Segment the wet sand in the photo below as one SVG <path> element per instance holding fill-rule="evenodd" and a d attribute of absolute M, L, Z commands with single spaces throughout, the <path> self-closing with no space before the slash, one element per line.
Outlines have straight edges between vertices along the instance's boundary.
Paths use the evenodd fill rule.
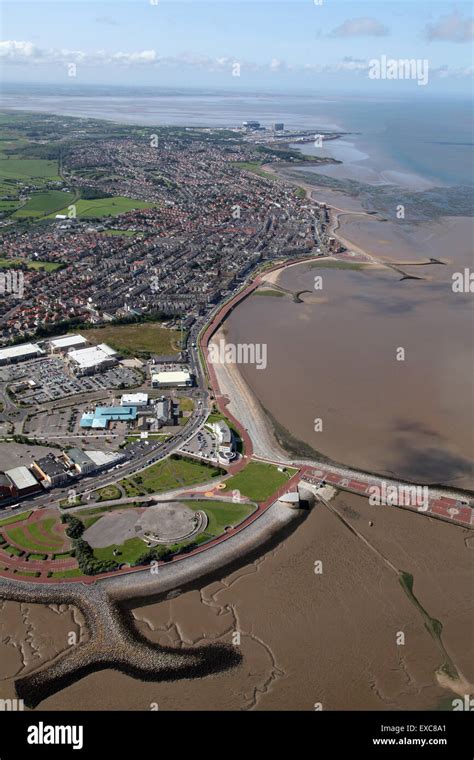
<path fill-rule="evenodd" d="M 472 351 L 473 326 L 472 293 L 452 293 L 452 274 L 469 266 L 473 223 L 471 219 L 450 219 L 432 224 L 406 224 L 401 235 L 396 223 L 381 223 L 366 216 L 342 215 L 339 220 L 344 237 L 393 267 L 372 267 L 346 270 L 326 268 L 326 264 L 301 264 L 281 271 L 277 285 L 300 295 L 303 303 L 295 303 L 290 296 L 276 298 L 252 295 L 232 313 L 225 326 L 229 343 L 267 343 L 268 367 L 262 371 L 251 365 L 239 365 L 238 369 L 263 406 L 286 430 L 318 452 L 341 464 L 421 482 L 467 488 L 474 487 L 472 462 L 474 393 Z M 322 289 L 314 291 L 316 275 L 322 276 Z M 322 419 L 323 431 L 314 431 L 314 420 Z M 405 360 L 397 361 L 397 350 L 405 350 Z M 432 256 L 445 264 L 425 264 Z M 403 273 L 423 279 L 402 279 Z"/>
<path fill-rule="evenodd" d="M 325 507 L 319 504 L 282 544 L 222 579 L 163 602 L 134 608 L 138 629 L 153 642 L 177 647 L 232 642 L 233 632 L 239 631 L 243 663 L 233 670 L 203 679 L 170 683 L 143 683 L 109 670 L 90 675 L 39 705 L 43 709 L 124 709 L 149 710 L 153 702 L 163 710 L 247 710 L 251 709 L 310 710 L 320 701 L 325 709 L 449 709 L 455 691 L 439 684 L 435 671 L 443 665 L 443 654 L 426 627 L 417 605 L 410 600 L 388 563 L 414 576 L 414 596 L 430 616 L 441 621 L 443 643 L 457 670 L 469 686 L 474 680 L 472 605 L 472 539 L 466 530 L 392 508 L 372 507 L 361 497 L 344 494 L 331 503 L 370 544 L 370 548 Z M 323 574 L 314 574 L 314 562 L 321 559 Z M 405 645 L 396 645 L 398 633 L 405 633 Z"/>

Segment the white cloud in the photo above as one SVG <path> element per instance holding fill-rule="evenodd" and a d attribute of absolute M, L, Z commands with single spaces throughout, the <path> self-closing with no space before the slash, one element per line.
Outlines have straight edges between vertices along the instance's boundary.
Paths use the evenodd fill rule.
<path fill-rule="evenodd" d="M 231 72 L 234 63 L 240 63 L 243 72 L 270 73 L 288 76 L 302 74 L 340 74 L 345 73 L 362 74 L 370 67 L 367 60 L 346 56 L 342 60 L 331 63 L 310 63 L 302 65 L 292 64 L 275 57 L 266 63 L 261 63 L 239 60 L 234 57 L 224 57 L 214 58 L 194 52 L 184 52 L 179 55 L 171 57 L 159 56 L 156 50 L 110 53 L 104 50 L 90 52 L 64 49 L 41 49 L 27 41 L 0 41 L 0 62 L 13 65 L 50 65 L 65 66 L 72 63 L 93 68 L 102 66 L 131 67 L 137 66 L 182 69 L 191 68 L 209 72 Z M 441 78 L 460 78 L 473 77 L 473 67 L 459 68 L 443 66 L 430 72 Z"/>
<path fill-rule="evenodd" d="M 444 41 L 460 43 L 469 42 L 474 39 L 474 20 L 471 18 L 463 18 L 458 12 L 454 12 L 450 15 L 444 16 L 434 23 L 427 24 L 426 29 L 426 35 L 429 40 L 434 41 Z"/>
<path fill-rule="evenodd" d="M 386 36 L 389 34 L 389 28 L 373 17 L 361 17 L 359 18 L 349 19 L 332 31 L 331 36 L 342 37 L 377 36 L 375 37 Z"/>

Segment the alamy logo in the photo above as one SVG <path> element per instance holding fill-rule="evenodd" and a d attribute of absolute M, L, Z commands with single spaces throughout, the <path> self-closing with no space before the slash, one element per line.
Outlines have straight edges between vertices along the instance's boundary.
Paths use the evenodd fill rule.
<path fill-rule="evenodd" d="M 474 711 L 474 698 L 469 695 L 464 695 L 464 699 L 458 698 L 452 700 L 453 711 Z"/>
<path fill-rule="evenodd" d="M 255 364 L 258 370 L 267 368 L 267 344 L 237 344 L 227 343 L 222 339 L 217 343 L 211 343 L 208 348 L 208 359 L 211 364 Z"/>
<path fill-rule="evenodd" d="M 24 294 L 24 275 L 22 270 L 9 270 L 8 271 L 0 273 L 0 295 L 11 295 L 16 298 L 22 299 Z"/>
<path fill-rule="evenodd" d="M 379 80 L 416 80 L 418 85 L 423 86 L 427 85 L 429 80 L 429 61 L 426 59 L 395 59 L 389 58 L 383 54 L 380 59 L 371 59 L 369 62 L 369 68 L 368 75 L 370 79 Z"/>
<path fill-rule="evenodd" d="M 42 721 L 36 725 L 30 725 L 28 728 L 27 743 L 34 745 L 66 745 L 72 745 L 74 750 L 83 748 L 83 726 L 75 726 L 70 725 L 62 726 L 45 725 Z"/>
<path fill-rule="evenodd" d="M 15 699 L 0 699 L 0 712 L 5 711 L 24 711 L 24 702 L 22 699 L 18 699 L 14 698 Z"/>
<path fill-rule="evenodd" d="M 372 485 L 368 487 L 369 497 L 369 504 L 374 505 L 403 506 L 415 507 L 420 511 L 427 511 L 429 504 L 429 490 L 427 486 L 415 486 L 388 484 L 383 480 L 380 485 Z"/>

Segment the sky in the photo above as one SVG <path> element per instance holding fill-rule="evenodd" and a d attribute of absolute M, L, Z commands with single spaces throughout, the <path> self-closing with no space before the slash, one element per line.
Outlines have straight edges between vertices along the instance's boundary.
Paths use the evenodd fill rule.
<path fill-rule="evenodd" d="M 473 33 L 472 4 L 465 2 L 382 0 L 371 2 L 335 0 L 218 0 L 209 3 L 198 0 L 54 0 L 2 0 L 0 60 L 3 82 L 61 84 L 71 87 L 92 84 L 248 90 L 294 91 L 307 89 L 368 91 L 381 86 L 415 91 L 420 83 L 414 75 L 407 79 L 396 73 L 393 81 L 382 75 L 370 79 L 369 71 L 375 61 L 386 59 L 413 59 L 430 68 L 426 90 L 471 93 L 473 72 Z"/>

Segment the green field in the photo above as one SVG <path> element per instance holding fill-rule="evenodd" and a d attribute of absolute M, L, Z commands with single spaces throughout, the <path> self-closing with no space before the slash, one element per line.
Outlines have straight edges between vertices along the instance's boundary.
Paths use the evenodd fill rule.
<path fill-rule="evenodd" d="M 133 230 L 126 230 L 110 229 L 108 230 L 103 230 L 100 234 L 107 236 L 119 236 L 132 237 L 141 233 Z"/>
<path fill-rule="evenodd" d="M 160 323 L 149 322 L 129 325 L 109 325 L 99 328 L 92 328 L 83 333 L 92 344 L 106 343 L 119 352 L 123 352 L 131 354 L 148 353 L 165 354 L 170 355 L 179 353 L 179 345 L 180 335 L 179 331 L 162 327 Z"/>
<path fill-rule="evenodd" d="M 28 511 L 0 520 L 0 530 L 4 526 L 8 525 L 28 519 L 32 513 L 32 511 Z"/>
<path fill-rule="evenodd" d="M 120 485 L 124 488 L 126 495 L 131 497 L 151 493 L 157 493 L 182 487 L 204 483 L 218 476 L 220 472 L 218 468 L 208 467 L 198 462 L 192 460 L 168 458 L 151 466 L 135 476 L 120 481 Z"/>
<path fill-rule="evenodd" d="M 0 179 L 11 179 L 25 182 L 38 180 L 42 181 L 47 180 L 60 180 L 57 161 L 38 159 L 1 158 L 0 161 Z"/>
<path fill-rule="evenodd" d="M 265 501 L 283 485 L 288 481 L 291 476 L 295 474 L 298 470 L 291 468 L 286 468 L 286 472 L 279 472 L 277 466 L 259 462 L 251 461 L 244 469 L 236 475 L 225 481 L 226 489 L 224 493 L 236 490 L 240 491 L 240 493 L 253 501 L 260 503 Z"/>
<path fill-rule="evenodd" d="M 233 162 L 233 165 L 239 168 L 250 172 L 269 180 L 273 181 L 277 180 L 275 176 L 265 171 L 261 167 L 261 163 L 257 161 L 252 162 Z"/>
<path fill-rule="evenodd" d="M 128 211 L 152 207 L 155 204 L 139 200 L 118 196 L 117 197 L 93 199 L 91 200 L 79 199 L 75 204 L 77 218 L 87 218 L 94 219 L 106 216 L 117 216 Z M 56 213 L 68 214 L 68 210 L 67 206 L 57 211 Z"/>
<path fill-rule="evenodd" d="M 234 527 L 238 525 L 256 509 L 253 505 L 245 504 L 222 502 L 212 502 L 204 501 L 193 501 L 185 502 L 191 509 L 204 511 L 207 515 L 209 521 L 205 533 L 213 537 L 217 537 L 224 533 L 226 527 Z"/>
<path fill-rule="evenodd" d="M 0 258 L 0 268 L 12 268 L 17 267 L 20 265 L 26 265 L 28 269 L 37 270 L 43 270 L 47 272 L 54 271 L 63 266 L 63 262 L 51 262 L 36 260 L 37 261 L 32 261 L 21 259 L 12 259 Z"/>
<path fill-rule="evenodd" d="M 71 204 L 75 197 L 73 193 L 65 192 L 58 190 L 50 190 L 43 192 L 33 194 L 26 204 L 19 209 L 13 214 L 13 218 L 19 218 L 42 217 L 64 208 L 64 204 Z"/>
<path fill-rule="evenodd" d="M 113 560 L 119 563 L 133 563 L 146 552 L 146 544 L 140 538 L 132 538 L 127 540 L 122 545 L 112 545 L 107 547 L 94 549 L 94 555 L 97 559 L 104 560 L 104 559 Z M 120 553 L 118 556 L 114 557 L 113 552 L 116 548 Z"/>
<path fill-rule="evenodd" d="M 63 541 L 61 537 L 52 532 L 53 525 L 57 524 L 57 519 L 53 517 L 42 520 L 24 527 L 20 526 L 8 528 L 4 531 L 6 538 L 26 550 L 38 553 L 54 553 L 63 547 Z"/>

